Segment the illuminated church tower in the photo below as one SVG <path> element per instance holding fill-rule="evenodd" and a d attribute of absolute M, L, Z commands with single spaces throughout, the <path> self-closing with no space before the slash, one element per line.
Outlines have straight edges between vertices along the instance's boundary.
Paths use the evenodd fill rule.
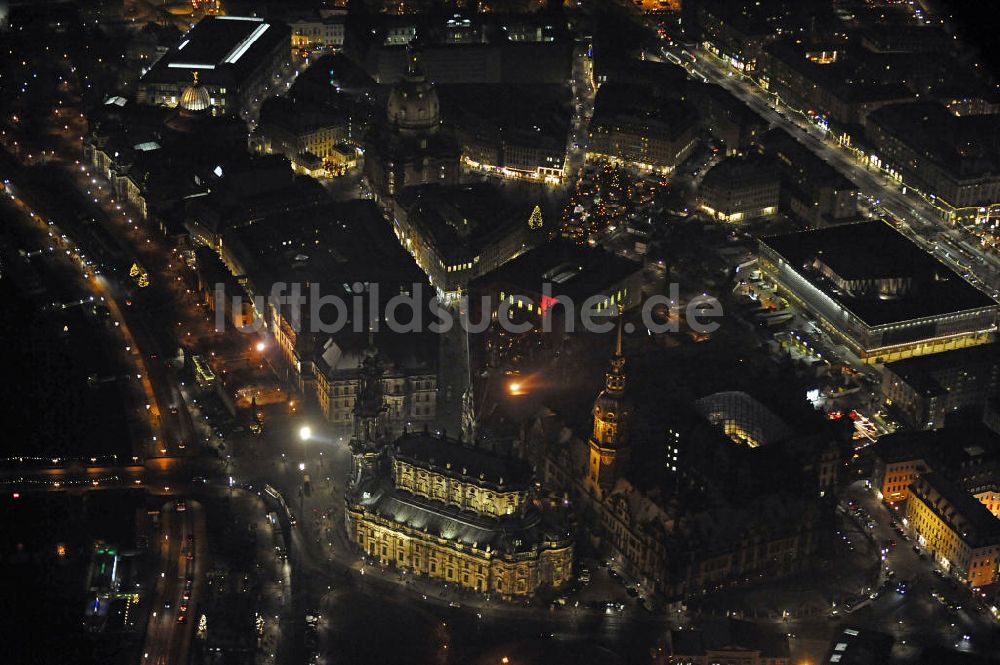
<path fill-rule="evenodd" d="M 388 435 L 385 422 L 386 408 L 384 400 L 383 368 L 379 354 L 369 332 L 369 344 L 362 361 L 353 410 L 354 429 L 350 444 L 352 459 L 351 486 L 356 485 L 367 475 L 375 471 L 383 452 Z"/>
<path fill-rule="evenodd" d="M 600 499 L 612 490 L 616 482 L 623 474 L 628 463 L 630 453 L 629 438 L 629 428 L 632 410 L 631 403 L 625 396 L 626 380 L 625 359 L 622 353 L 622 333 L 623 319 L 622 308 L 619 306 L 616 346 L 615 353 L 610 362 L 610 369 L 606 375 L 606 385 L 595 401 L 593 409 L 593 429 L 589 442 L 588 474 L 586 485 L 591 494 Z"/>

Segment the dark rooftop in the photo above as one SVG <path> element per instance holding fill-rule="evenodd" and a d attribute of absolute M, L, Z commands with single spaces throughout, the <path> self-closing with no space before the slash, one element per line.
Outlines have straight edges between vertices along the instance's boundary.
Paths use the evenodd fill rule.
<path fill-rule="evenodd" d="M 994 301 L 884 222 L 871 221 L 761 238 L 760 243 L 782 256 L 795 271 L 870 326 L 875 326 L 996 306 Z M 840 290 L 810 266 L 818 259 L 840 277 L 850 280 L 874 280 L 890 278 L 909 278 L 915 284 L 911 291 L 893 299 L 881 299 L 867 295 L 855 296 Z"/>
<path fill-rule="evenodd" d="M 433 434 L 421 432 L 409 432 L 402 435 L 395 442 L 395 457 L 407 459 L 425 466 L 431 466 L 443 474 L 469 478 L 474 484 L 483 481 L 512 491 L 525 489 L 531 479 L 531 468 L 525 461 L 500 456 L 482 449 L 469 447 L 453 439 Z"/>
<path fill-rule="evenodd" d="M 171 82 L 191 79 L 193 71 L 198 71 L 200 82 L 238 85 L 258 65 L 261 57 L 270 52 L 280 43 L 288 43 L 290 49 L 290 29 L 287 25 L 253 17 L 224 16 L 212 16 L 202 20 L 191 29 L 144 75 L 143 80 L 158 82 Z"/>
<path fill-rule="evenodd" d="M 454 506 L 416 496 L 395 488 L 385 479 L 365 483 L 359 489 L 357 503 L 365 509 L 392 521 L 482 550 L 489 549 L 511 552 L 527 551 L 545 542 L 567 540 L 569 535 L 546 523 L 541 513 L 531 506 L 524 515 L 512 515 L 494 517 L 461 510 Z"/>
<path fill-rule="evenodd" d="M 565 88 L 541 84 L 468 84 L 443 84 L 436 87 L 445 121 L 461 128 L 498 134 L 507 140 L 534 145 L 542 144 L 564 152 L 570 120 L 569 96 Z"/>
<path fill-rule="evenodd" d="M 348 290 L 354 282 L 378 282 L 383 287 L 379 297 L 384 299 L 395 295 L 389 285 L 426 284 L 426 279 L 411 256 L 402 248 L 374 203 L 370 199 L 320 204 L 289 212 L 276 213 L 226 233 L 224 241 L 234 251 L 233 244 L 239 243 L 239 259 L 246 262 L 247 271 L 260 289 L 276 281 L 292 283 L 319 283 L 323 293 L 336 292 L 348 299 L 351 295 Z"/>
<path fill-rule="evenodd" d="M 821 185 L 839 190 L 857 190 L 856 186 L 839 171 L 796 140 L 784 129 L 776 128 L 765 133 L 759 142 L 764 153 L 774 156 L 784 169 L 791 173 L 798 173 L 805 181 L 815 185 Z"/>
<path fill-rule="evenodd" d="M 708 622 L 695 629 L 672 630 L 670 634 L 671 655 L 678 657 L 704 656 L 709 651 L 758 651 L 762 658 L 789 658 L 788 640 L 785 636 L 768 630 L 750 622 L 733 619 L 722 619 Z"/>
<path fill-rule="evenodd" d="M 424 185 L 404 188 L 397 197 L 401 206 L 408 211 L 410 223 L 420 226 L 430 235 L 439 254 L 447 264 L 469 260 L 492 242 L 510 232 L 516 224 L 526 225 L 535 205 L 542 205 L 543 218 L 554 218 L 552 211 L 547 215 L 541 200 L 530 200 L 526 197 L 511 195 L 505 190 L 487 183 L 462 185 Z"/>
<path fill-rule="evenodd" d="M 521 289 L 526 294 L 541 293 L 543 284 L 551 284 L 552 297 L 567 296 L 575 300 L 601 293 L 642 269 L 641 263 L 608 252 L 598 247 L 583 246 L 567 241 L 558 240 L 544 244 L 525 253 L 484 277 L 483 282 L 500 283 Z"/>
<path fill-rule="evenodd" d="M 815 85 L 821 87 L 842 101 L 849 102 L 880 101 L 909 99 L 914 94 L 900 82 L 906 78 L 905 60 L 889 55 L 880 54 L 855 46 L 846 46 L 841 43 L 819 44 L 802 43 L 800 39 L 788 39 L 772 43 L 766 47 L 769 57 L 790 67 Z M 809 57 L 812 52 L 837 53 L 836 61 L 820 64 Z"/>
<path fill-rule="evenodd" d="M 348 119 L 345 113 L 338 109 L 332 109 L 310 102 L 293 100 L 289 97 L 275 96 L 263 101 L 260 108 L 259 123 L 261 127 L 270 126 L 280 128 L 293 134 L 301 134 L 327 128 L 339 127 L 347 124 Z"/>
<path fill-rule="evenodd" d="M 738 157 L 729 157 L 724 159 L 708 171 L 703 178 L 701 187 L 709 189 L 716 188 L 724 191 L 741 187 L 758 187 L 778 180 L 778 176 L 772 165 L 770 159 L 756 156 L 746 158 Z"/>
<path fill-rule="evenodd" d="M 913 482 L 910 487 L 911 494 L 922 499 L 942 520 L 962 536 L 973 548 L 983 546 L 1000 544 L 1000 519 L 993 515 L 986 506 L 975 498 L 959 484 L 937 472 L 929 472 L 922 475 Z M 945 510 L 939 503 L 942 499 L 950 508 Z"/>
<path fill-rule="evenodd" d="M 947 390 L 934 375 L 939 373 L 964 370 L 974 374 L 994 371 L 1000 357 L 995 344 L 985 344 L 977 346 L 910 358 L 887 363 L 885 368 L 925 395 L 938 395 L 945 394 Z"/>
<path fill-rule="evenodd" d="M 820 662 L 841 665 L 888 665 L 893 645 L 895 641 L 892 635 L 871 630 L 852 627 L 843 627 L 833 638 L 827 656 Z"/>
<path fill-rule="evenodd" d="M 944 106 L 935 102 L 917 102 L 911 103 L 889 104 L 870 113 L 867 122 L 880 128 L 909 146 L 948 172 L 954 179 L 971 178 L 1000 174 L 1000 148 L 995 141 L 983 138 L 996 136 L 1000 130 L 1000 114 L 955 116 Z"/>
<path fill-rule="evenodd" d="M 981 423 L 974 423 L 923 431 L 900 431 L 882 436 L 870 449 L 874 456 L 886 463 L 891 463 L 922 459 L 935 469 L 942 470 L 950 475 L 961 475 L 963 467 L 969 467 L 970 463 L 1000 459 L 1000 436 Z"/>
<path fill-rule="evenodd" d="M 682 99 L 667 99 L 656 90 L 647 85 L 610 81 L 600 86 L 595 99 L 591 131 L 605 124 L 615 124 L 625 119 L 655 127 L 658 134 L 665 134 L 673 141 L 698 122 L 697 112 L 691 103 Z"/>

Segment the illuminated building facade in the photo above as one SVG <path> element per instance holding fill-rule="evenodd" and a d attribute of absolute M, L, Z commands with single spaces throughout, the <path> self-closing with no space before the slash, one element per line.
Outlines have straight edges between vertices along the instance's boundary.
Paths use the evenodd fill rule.
<path fill-rule="evenodd" d="M 744 160 L 736 157 L 724 160 L 710 170 L 703 179 L 698 193 L 698 206 L 714 219 L 735 223 L 773 215 L 778 211 L 780 183 L 777 173 L 759 159 Z"/>
<path fill-rule="evenodd" d="M 972 208 L 964 213 L 975 218 L 980 205 L 990 205 L 1000 200 L 1000 152 L 993 144 L 981 137 L 994 135 L 1000 127 L 1000 114 L 958 116 L 938 102 L 916 102 L 885 106 L 870 114 L 865 123 L 866 138 L 876 148 L 879 158 L 900 170 L 906 180 L 942 205 L 958 208 Z"/>
<path fill-rule="evenodd" d="M 762 49 L 774 36 L 775 32 L 755 9 L 753 5 L 736 5 L 720 1 L 699 3 L 696 12 L 697 24 L 701 31 L 702 47 L 740 71 L 748 73 L 755 72 L 762 57 Z"/>
<path fill-rule="evenodd" d="M 935 430 L 915 431 L 899 431 L 883 436 L 870 448 L 873 458 L 872 486 L 885 502 L 894 503 L 908 499 L 911 484 L 922 474 L 932 471 L 955 481 L 969 494 L 977 497 L 993 511 L 993 496 L 1000 474 L 1000 436 L 983 424 L 962 423 Z"/>
<path fill-rule="evenodd" d="M 254 137 L 263 152 L 285 154 L 291 161 L 304 154 L 312 155 L 322 160 L 333 157 L 338 145 L 351 140 L 351 126 L 348 118 L 340 113 L 302 102 L 295 102 L 285 97 L 274 97 L 264 102 L 261 107 L 259 122 Z"/>
<path fill-rule="evenodd" d="M 434 287 L 447 297 L 456 295 L 467 287 L 469 281 L 494 270 L 533 246 L 546 236 L 544 213 L 539 209 L 534 229 L 531 222 L 537 205 L 533 200 L 510 198 L 499 188 L 491 184 L 478 183 L 469 185 L 449 186 L 429 185 L 405 189 L 392 201 L 393 228 L 402 246 L 411 253 Z"/>
<path fill-rule="evenodd" d="M 697 114 L 688 103 L 678 100 L 665 101 L 651 96 L 634 86 L 610 82 L 601 86 L 596 97 L 594 113 L 589 129 L 588 159 L 605 159 L 613 163 L 621 163 L 645 170 L 668 173 L 687 158 L 695 148 L 698 127 Z"/>
<path fill-rule="evenodd" d="M 759 242 L 759 263 L 764 276 L 863 361 L 883 363 L 926 354 L 958 349 L 990 342 L 996 330 L 996 303 L 885 223 L 874 221 L 762 238 Z"/>
<path fill-rule="evenodd" d="M 346 499 L 345 519 L 348 536 L 365 556 L 381 564 L 486 594 L 509 598 L 529 596 L 540 590 L 563 587 L 572 577 L 573 546 L 567 530 L 551 525 L 534 501 L 530 467 L 523 461 L 506 458 L 441 435 L 406 431 L 393 441 L 386 427 L 382 371 L 377 353 L 372 347 L 364 359 L 354 406 L 354 435 L 351 440 L 352 468 Z"/>
<path fill-rule="evenodd" d="M 925 446 L 915 441 L 912 435 L 900 433 L 883 436 L 872 446 L 873 460 L 872 486 L 876 492 L 881 493 L 882 499 L 889 503 L 904 501 L 909 497 L 909 487 L 919 474 L 931 468 L 924 458 L 927 454 Z"/>
<path fill-rule="evenodd" d="M 496 177 L 558 184 L 562 182 L 570 114 L 557 95 L 551 93 L 559 88 L 497 84 L 442 85 L 439 92 L 450 124 L 454 127 L 462 152 L 462 165 L 476 172 Z"/>
<path fill-rule="evenodd" d="M 290 18 L 288 22 L 291 30 L 291 43 L 293 48 L 305 49 L 328 48 L 338 48 L 343 45 L 345 37 L 345 22 L 347 13 L 346 9 L 325 9 L 312 14 Z"/>
<path fill-rule="evenodd" d="M 382 382 L 384 390 L 385 418 L 388 426 L 397 432 L 414 423 L 434 422 L 437 414 L 437 370 L 429 359 L 436 356 L 431 348 L 421 354 L 414 350 L 418 345 L 410 338 L 405 347 L 386 352 L 387 340 L 383 338 L 380 347 L 383 351 L 383 371 Z M 352 347 L 344 336 L 327 339 L 316 360 L 315 385 L 317 401 L 325 418 L 334 425 L 344 428 L 352 425 L 361 364 L 364 354 Z M 406 337 L 414 337 L 413 332 Z"/>
<path fill-rule="evenodd" d="M 929 549 L 938 562 L 972 587 L 982 587 L 996 582 L 1000 559 L 1000 521 L 981 502 L 969 495 L 961 486 L 932 471 L 917 478 L 910 486 L 910 497 L 907 503 L 907 525 L 916 531 L 920 544 Z"/>
<path fill-rule="evenodd" d="M 214 113 L 235 115 L 247 112 L 256 99 L 262 98 L 266 89 L 290 61 L 290 31 L 287 25 L 254 17 L 211 16 L 203 19 L 184 35 L 179 43 L 169 49 L 139 80 L 136 91 L 137 103 L 170 107 L 176 107 L 190 82 L 195 71 L 206 91 Z"/>
<path fill-rule="evenodd" d="M 199 295 L 215 317 L 222 316 L 228 324 L 237 329 L 251 329 L 254 322 L 255 314 L 250 300 L 238 280 L 234 278 L 212 249 L 205 247 L 199 247 L 195 249 L 196 270 Z M 238 302 L 233 299 L 239 297 Z"/>
<path fill-rule="evenodd" d="M 555 184 L 561 184 L 564 172 L 565 142 L 553 141 L 548 135 L 524 133 L 486 133 L 461 130 L 458 134 L 462 147 L 462 163 L 467 167 L 487 175 Z"/>
<path fill-rule="evenodd" d="M 798 39 L 787 39 L 768 45 L 765 50 L 765 65 L 761 74 L 768 82 L 768 91 L 788 107 L 808 114 L 817 124 L 828 127 L 832 124 L 841 127 L 860 124 L 868 114 L 884 105 L 911 98 L 914 93 L 901 82 L 905 77 L 901 67 L 889 64 L 897 62 L 862 48 L 840 44 L 804 44 Z"/>

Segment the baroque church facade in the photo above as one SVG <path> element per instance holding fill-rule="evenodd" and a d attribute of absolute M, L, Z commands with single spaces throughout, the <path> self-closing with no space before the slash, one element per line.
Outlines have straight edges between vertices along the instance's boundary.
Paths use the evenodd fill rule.
<path fill-rule="evenodd" d="M 535 501 L 530 465 L 429 431 L 407 432 L 393 438 L 386 426 L 386 413 L 381 361 L 375 347 L 370 347 L 363 361 L 354 408 L 354 433 L 351 440 L 352 468 L 345 499 L 346 530 L 351 541 L 371 560 L 428 578 L 457 585 L 473 591 L 509 599 L 528 596 L 545 589 L 558 589 L 572 580 L 573 544 L 568 531 L 551 520 Z"/>

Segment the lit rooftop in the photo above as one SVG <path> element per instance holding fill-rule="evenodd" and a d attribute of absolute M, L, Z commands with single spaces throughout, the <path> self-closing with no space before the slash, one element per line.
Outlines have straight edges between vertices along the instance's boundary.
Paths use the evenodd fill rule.
<path fill-rule="evenodd" d="M 997 306 L 993 300 L 963 279 L 956 273 L 884 222 L 871 221 L 779 235 L 761 239 L 760 244 L 781 256 L 796 272 L 869 326 L 877 326 L 916 319 L 939 316 Z M 854 295 L 839 289 L 813 267 L 819 261 L 843 279 L 870 282 L 883 279 L 908 279 L 915 286 L 909 291 L 891 299 L 882 299 L 866 294 Z"/>
<path fill-rule="evenodd" d="M 258 62 L 257 56 L 271 51 L 279 41 L 289 40 L 289 28 L 283 24 L 270 22 L 256 17 L 222 16 L 205 18 L 184 34 L 181 40 L 164 55 L 144 77 L 145 80 L 162 81 L 190 79 L 192 71 L 198 71 L 203 82 L 213 82 L 213 72 L 220 70 L 219 76 L 225 75 L 238 79 L 247 74 Z"/>

